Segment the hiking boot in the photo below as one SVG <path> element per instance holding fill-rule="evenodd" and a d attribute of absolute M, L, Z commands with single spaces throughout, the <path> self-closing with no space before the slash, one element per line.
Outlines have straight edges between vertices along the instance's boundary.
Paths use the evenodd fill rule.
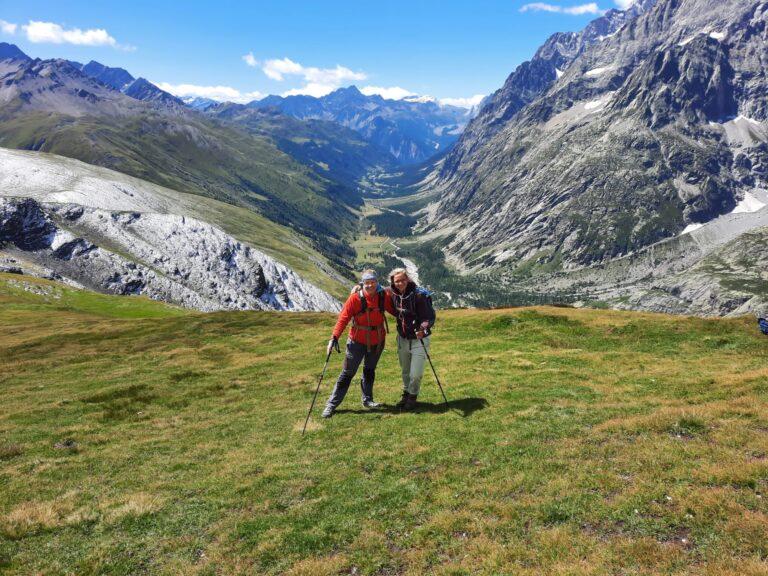
<path fill-rule="evenodd" d="M 381 406 L 381 404 L 376 402 L 371 399 L 372 400 L 363 400 L 362 403 L 363 407 L 370 409 L 374 409 L 382 407 Z"/>
<path fill-rule="evenodd" d="M 404 408 L 408 399 L 409 395 L 406 391 L 403 391 L 401 398 L 395 405 L 395 407 L 400 409 Z"/>
<path fill-rule="evenodd" d="M 417 395 L 409 394 L 404 404 L 403 409 L 406 410 L 414 410 L 417 406 Z"/>
<path fill-rule="evenodd" d="M 327 419 L 332 417 L 336 409 L 332 406 L 326 406 L 321 415 L 322 417 Z"/>

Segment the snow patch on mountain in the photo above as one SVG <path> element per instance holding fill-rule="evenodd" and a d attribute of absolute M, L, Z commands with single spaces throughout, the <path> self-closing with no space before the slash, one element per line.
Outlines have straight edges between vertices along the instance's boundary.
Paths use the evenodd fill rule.
<path fill-rule="evenodd" d="M 766 206 L 766 204 L 762 202 L 749 192 L 745 192 L 744 197 L 736 206 L 731 213 L 731 214 L 756 212 Z"/>
<path fill-rule="evenodd" d="M 701 223 L 694 223 L 687 225 L 680 234 L 681 235 L 687 234 L 702 227 L 704 225 Z"/>
<path fill-rule="evenodd" d="M 592 77 L 601 75 L 608 71 L 612 69 L 613 68 L 609 66 L 607 67 L 600 67 L 588 70 L 585 74 L 587 76 Z"/>
<path fill-rule="evenodd" d="M 744 198 L 739 201 L 732 211 L 708 222 L 704 223 L 692 223 L 686 226 L 680 234 L 681 236 L 687 234 L 705 227 L 713 229 L 719 227 L 728 226 L 734 221 L 735 215 L 744 214 L 752 214 L 760 211 L 767 206 L 768 198 L 764 190 L 755 190 L 754 193 L 744 192 Z M 758 193 L 763 199 L 757 197 Z M 760 221 L 761 225 L 765 223 Z"/>
<path fill-rule="evenodd" d="M 707 35 L 711 38 L 720 41 L 724 40 L 727 36 L 727 33 L 723 31 L 712 31 L 711 28 L 706 28 L 701 30 L 694 34 L 687 37 L 683 40 L 678 43 L 678 46 L 685 46 L 691 42 L 699 36 L 703 35 Z"/>
<path fill-rule="evenodd" d="M 760 121 L 741 115 L 739 115 L 734 121 L 734 122 L 745 121 L 753 124 L 759 126 L 763 126 L 763 125 Z"/>
<path fill-rule="evenodd" d="M 597 108 L 601 108 L 605 106 L 605 101 L 601 99 L 599 99 L 587 103 L 583 106 L 587 110 L 593 110 Z"/>
<path fill-rule="evenodd" d="M 742 147 L 750 147 L 762 142 L 768 142 L 768 125 L 752 118 L 740 115 L 735 118 L 721 123 L 713 122 L 708 123 L 710 126 L 722 128 L 725 132 L 726 139 L 731 146 L 739 148 Z"/>

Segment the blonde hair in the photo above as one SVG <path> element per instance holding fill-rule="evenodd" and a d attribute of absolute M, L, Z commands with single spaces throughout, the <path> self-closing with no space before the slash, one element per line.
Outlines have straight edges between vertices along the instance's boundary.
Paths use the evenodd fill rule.
<path fill-rule="evenodd" d="M 391 271 L 389 276 L 391 280 L 395 278 L 393 277 L 399 274 L 403 274 L 410 280 L 411 280 L 410 276 L 408 274 L 407 270 L 404 268 L 396 268 Z"/>

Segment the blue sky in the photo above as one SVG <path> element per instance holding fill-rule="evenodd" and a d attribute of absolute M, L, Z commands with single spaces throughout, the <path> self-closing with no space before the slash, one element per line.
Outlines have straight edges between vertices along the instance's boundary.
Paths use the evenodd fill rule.
<path fill-rule="evenodd" d="M 531 2 L 527 0 L 476 0 L 472 2 L 425 0 L 346 1 L 335 0 L 220 2 L 140 0 L 115 2 L 28 0 L 23 2 L 0 0 L 0 40 L 14 43 L 32 57 L 61 57 L 84 62 L 94 59 L 107 65 L 124 67 L 135 76 L 142 76 L 180 95 L 197 93 L 223 99 L 246 101 L 267 94 L 311 93 L 317 96 L 336 87 L 353 84 L 396 97 L 411 93 L 466 103 L 469 98 L 490 93 L 553 32 L 579 29 L 605 9 L 626 7 L 632 0 L 565 1 Z"/>

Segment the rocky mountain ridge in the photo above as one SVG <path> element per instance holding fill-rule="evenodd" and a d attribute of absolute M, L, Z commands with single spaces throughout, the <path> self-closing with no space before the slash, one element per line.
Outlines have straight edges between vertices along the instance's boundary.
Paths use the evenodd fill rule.
<path fill-rule="evenodd" d="M 531 60 L 523 63 L 509 76 L 501 88 L 489 96 L 448 155 L 440 169 L 441 178 L 449 177 L 458 167 L 466 156 L 476 150 L 478 145 L 488 140 L 518 112 L 543 94 L 563 75 L 564 71 L 574 59 L 592 45 L 608 38 L 617 33 L 627 22 L 650 9 L 657 0 L 639 0 L 626 10 L 609 10 L 602 16 L 592 21 L 580 32 L 557 33 L 550 36 L 536 52 Z"/>
<path fill-rule="evenodd" d="M 641 4 L 639 14 L 625 18 L 618 29 L 576 51 L 564 36 L 553 37 L 529 66 L 520 66 L 515 78 L 537 66 L 546 66 L 545 82 L 531 85 L 530 93 L 501 89 L 475 120 L 428 184 L 439 200 L 431 205 L 421 228 L 444 238 L 448 260 L 462 268 L 477 271 L 500 267 L 510 270 L 544 262 L 565 271 L 620 257 L 676 235 L 691 224 L 706 222 L 733 209 L 750 192 L 765 185 L 768 146 L 764 140 L 767 96 L 764 60 L 768 4 L 764 1 L 660 0 L 651 6 Z M 574 55 L 563 69 L 557 68 L 565 52 Z"/>
<path fill-rule="evenodd" d="M 115 67 L 109 67 L 93 60 L 85 65 L 71 61 L 66 61 L 87 76 L 132 98 L 139 100 L 154 102 L 170 108 L 178 107 L 187 105 L 184 101 L 161 89 L 144 78 L 134 78 L 126 69 Z"/>
<path fill-rule="evenodd" d="M 16 62 L 29 63 L 33 65 L 28 72 L 40 72 L 55 80 L 60 80 L 68 74 L 72 74 L 76 71 L 104 86 L 137 100 L 152 101 L 170 108 L 186 106 L 183 101 L 166 92 L 143 78 L 135 78 L 125 69 L 106 66 L 93 60 L 84 65 L 75 61 L 59 59 L 47 60 L 33 59 L 20 50 L 17 46 L 3 42 L 0 45 L 0 61 Z M 87 94 L 81 96 L 95 102 L 96 93 L 92 93 L 86 90 Z M 58 72 L 50 65 L 54 62 L 63 69 Z M 64 71 L 68 66 L 69 70 Z"/>
<path fill-rule="evenodd" d="M 434 101 L 408 100 L 389 100 L 377 95 L 365 96 L 354 86 L 342 88 L 320 98 L 305 95 L 284 97 L 270 96 L 247 104 L 252 108 L 275 108 L 288 115 L 301 119 L 316 119 L 336 122 L 359 133 L 368 141 L 386 150 L 401 164 L 420 163 L 441 152 L 454 143 L 471 117 L 470 111 L 452 106 L 443 106 Z"/>

